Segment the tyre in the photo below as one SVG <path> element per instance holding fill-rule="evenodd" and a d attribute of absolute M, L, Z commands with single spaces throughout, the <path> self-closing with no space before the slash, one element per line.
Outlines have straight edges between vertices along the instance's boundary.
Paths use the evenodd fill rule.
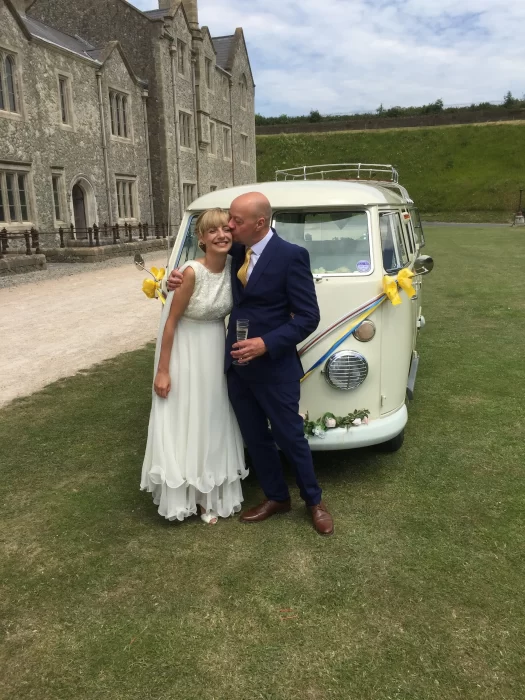
<path fill-rule="evenodd" d="M 385 442 L 378 445 L 379 450 L 383 452 L 390 453 L 396 452 L 402 447 L 404 440 L 404 429 L 398 435 Z"/>

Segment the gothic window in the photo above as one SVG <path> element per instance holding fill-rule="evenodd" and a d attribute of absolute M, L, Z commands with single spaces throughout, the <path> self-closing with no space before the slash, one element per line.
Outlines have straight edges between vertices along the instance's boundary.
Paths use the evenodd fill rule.
<path fill-rule="evenodd" d="M 211 121 L 210 122 L 210 155 L 216 155 L 217 153 L 216 130 L 216 126 L 215 122 Z"/>
<path fill-rule="evenodd" d="M 223 127 L 223 157 L 226 159 L 232 159 L 232 150 L 231 129 L 228 127 Z"/>
<path fill-rule="evenodd" d="M 20 111 L 18 102 L 16 64 L 14 56 L 10 54 L 0 51 L 0 110 L 15 113 L 19 113 Z"/>
<path fill-rule="evenodd" d="M 248 147 L 248 136 L 244 134 L 241 134 L 241 161 L 247 163 L 249 162 Z"/>
<path fill-rule="evenodd" d="M 70 81 L 68 77 L 64 76 L 59 76 L 59 95 L 61 119 L 62 124 L 71 125 L 72 121 L 71 116 L 72 111 L 71 106 L 71 100 Z"/>
<path fill-rule="evenodd" d="M 186 73 L 186 45 L 182 40 L 177 40 L 177 67 L 178 73 L 184 76 Z"/>
<path fill-rule="evenodd" d="M 29 205 L 27 173 L 0 169 L 0 221 L 3 223 L 19 223 L 29 221 Z"/>
<path fill-rule="evenodd" d="M 196 188 L 195 184 L 191 183 L 183 183 L 183 197 L 184 207 L 187 208 L 192 202 L 196 197 L 195 192 Z"/>
<path fill-rule="evenodd" d="M 180 143 L 182 147 L 187 148 L 192 148 L 192 118 L 191 114 L 179 110 L 179 119 L 180 139 Z"/>
<path fill-rule="evenodd" d="M 129 179 L 117 179 L 117 193 L 118 213 L 119 219 L 132 219 L 136 218 L 136 184 L 135 180 Z"/>
<path fill-rule="evenodd" d="M 121 108 L 121 104 L 122 100 L 121 95 L 117 94 L 116 97 L 116 112 L 117 130 L 117 134 L 115 135 L 121 136 L 122 134 L 122 129 Z"/>
<path fill-rule="evenodd" d="M 241 108 L 247 109 L 248 99 L 248 85 L 247 80 L 245 75 L 243 74 L 241 78 L 240 86 L 241 92 L 241 98 L 240 100 L 241 104 Z"/>
<path fill-rule="evenodd" d="M 127 95 L 114 91 L 110 91 L 109 95 L 110 103 L 111 129 L 112 135 L 124 138 L 130 138 L 131 131 L 130 126 L 129 101 Z"/>
<path fill-rule="evenodd" d="M 52 174 L 52 181 L 53 199 L 55 219 L 57 221 L 65 221 L 63 202 L 64 194 L 63 175 L 59 174 Z"/>
<path fill-rule="evenodd" d="M 128 101 L 126 96 L 122 96 L 121 102 L 122 118 L 122 136 L 128 138 Z"/>
<path fill-rule="evenodd" d="M 213 90 L 213 63 L 209 58 L 205 58 L 205 71 L 206 85 L 209 90 Z"/>

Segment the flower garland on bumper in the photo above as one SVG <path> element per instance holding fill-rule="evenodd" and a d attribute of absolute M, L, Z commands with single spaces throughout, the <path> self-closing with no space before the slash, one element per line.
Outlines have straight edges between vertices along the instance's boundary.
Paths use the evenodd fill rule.
<path fill-rule="evenodd" d="M 370 411 L 366 409 L 361 410 L 357 410 L 342 417 L 329 412 L 326 413 L 315 421 L 310 421 L 308 413 L 302 416 L 304 420 L 304 432 L 307 437 L 315 437 L 324 438 L 327 430 L 337 428 L 356 426 L 363 424 L 368 424 L 368 418 Z"/>

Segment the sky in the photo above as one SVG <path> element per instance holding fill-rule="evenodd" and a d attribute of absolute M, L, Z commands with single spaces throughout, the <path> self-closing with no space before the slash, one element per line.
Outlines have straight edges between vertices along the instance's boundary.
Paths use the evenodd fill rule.
<path fill-rule="evenodd" d="M 199 0 L 199 22 L 209 27 L 212 36 L 231 34 L 236 27 L 243 27 L 256 85 L 256 112 L 267 116 L 308 114 L 312 109 L 328 114 L 374 111 L 381 103 L 385 107 L 422 105 L 441 99 L 448 105 L 501 100 L 509 89 L 517 98 L 525 94 L 525 0 Z M 131 0 L 139 9 L 157 9 L 157 0 Z"/>

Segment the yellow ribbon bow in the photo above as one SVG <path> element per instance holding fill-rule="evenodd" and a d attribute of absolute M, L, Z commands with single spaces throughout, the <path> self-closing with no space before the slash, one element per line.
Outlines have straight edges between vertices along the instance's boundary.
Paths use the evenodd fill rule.
<path fill-rule="evenodd" d="M 416 294 L 416 293 L 411 280 L 415 276 L 413 272 L 407 268 L 403 268 L 396 277 L 384 276 L 383 281 L 383 291 L 394 306 L 401 304 L 401 298 L 399 294 L 399 287 L 405 291 L 409 298 L 413 298 Z"/>
<path fill-rule="evenodd" d="M 143 281 L 142 290 L 148 298 L 159 298 L 164 305 L 166 300 L 161 288 L 160 284 L 165 275 L 165 268 L 159 269 L 155 267 L 151 267 L 151 272 L 155 279 L 148 278 Z"/>

